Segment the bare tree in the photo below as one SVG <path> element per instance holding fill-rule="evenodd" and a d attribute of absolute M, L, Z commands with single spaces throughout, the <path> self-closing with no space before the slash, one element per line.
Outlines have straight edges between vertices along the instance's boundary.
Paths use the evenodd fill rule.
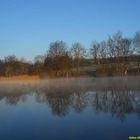
<path fill-rule="evenodd" d="M 100 44 L 99 50 L 99 54 L 100 60 L 101 58 L 104 62 L 108 56 L 108 52 L 107 43 L 104 41 L 103 40 Z"/>
<path fill-rule="evenodd" d="M 107 41 L 108 53 L 108 54 L 110 58 L 111 59 L 115 57 L 115 52 L 114 41 L 110 35 Z M 112 62 L 111 61 L 111 63 L 112 63 Z"/>
<path fill-rule="evenodd" d="M 135 46 L 137 49 L 138 54 L 140 54 L 140 31 L 138 31 L 137 33 L 136 31 L 134 38 L 134 42 Z"/>
<path fill-rule="evenodd" d="M 127 58 L 134 53 L 134 46 L 133 48 L 131 41 L 132 43 L 132 40 L 128 38 L 123 38 L 122 34 L 119 30 L 118 32 L 113 35 L 114 36 L 109 37 L 108 41 L 107 42 L 108 52 L 111 62 L 111 64 L 113 59 L 116 64 L 118 70 L 116 71 L 120 71 L 121 69 L 121 75 L 127 75 L 127 71 L 128 67 L 126 61 L 127 63 Z"/>
<path fill-rule="evenodd" d="M 139 31 L 135 33 L 134 39 L 133 42 L 134 40 L 134 45 L 136 49 L 138 56 L 138 74 L 140 71 L 140 31 Z"/>
<path fill-rule="evenodd" d="M 114 43 L 115 53 L 114 51 L 115 56 L 118 60 L 118 63 L 121 63 L 119 61 L 119 57 L 122 56 L 122 43 L 121 45 L 122 41 L 122 34 L 119 30 L 117 33 L 115 33 L 113 37 Z"/>
<path fill-rule="evenodd" d="M 36 55 L 38 56 L 35 56 L 34 61 L 34 69 L 35 73 L 41 76 L 44 72 L 44 64 L 45 56 L 40 55 Z"/>
<path fill-rule="evenodd" d="M 90 50 L 90 54 L 91 54 L 94 60 L 94 62 L 95 64 L 99 63 L 100 47 L 100 44 L 98 42 L 94 41 L 91 46 Z"/>
<path fill-rule="evenodd" d="M 61 41 L 58 41 L 51 43 L 48 51 L 47 56 L 45 59 L 45 63 L 44 61 L 45 67 L 46 67 L 48 72 L 52 72 L 52 71 L 56 72 L 56 76 L 63 75 L 65 74 L 63 73 L 67 73 L 69 68 L 70 68 L 71 59 L 70 58 L 67 50 L 67 46 L 65 42 Z"/>
<path fill-rule="evenodd" d="M 48 51 L 48 54 L 46 54 L 50 57 L 54 57 L 61 56 L 65 55 L 67 50 L 67 46 L 65 42 L 61 41 L 58 41 L 50 43 L 50 47 Z"/>
<path fill-rule="evenodd" d="M 109 36 L 107 43 L 107 45 L 109 53 L 109 57 L 112 58 L 116 58 L 119 64 L 119 59 L 118 59 L 122 52 L 121 51 L 121 46 L 122 48 L 121 44 L 122 38 L 122 34 L 119 30 L 118 32 L 113 35 L 114 36 Z"/>
<path fill-rule="evenodd" d="M 77 71 L 79 71 L 80 61 L 81 63 L 82 58 L 84 58 L 86 51 L 84 47 L 78 42 L 74 43 L 71 49 L 71 54 L 74 59 L 76 62 L 77 67 Z"/>
<path fill-rule="evenodd" d="M 134 49 L 131 44 L 131 39 L 125 38 L 124 37 L 121 41 L 121 47 L 120 52 L 121 50 L 120 57 L 123 59 L 121 60 L 122 66 L 122 75 L 125 75 L 126 77 L 128 69 L 128 63 L 127 65 L 128 61 L 127 58 L 131 55 L 133 54 L 134 50 Z"/>
<path fill-rule="evenodd" d="M 7 77 L 12 76 L 15 74 L 16 74 L 16 69 L 18 61 L 18 60 L 15 55 L 10 55 L 4 58 L 6 59 L 4 59 L 5 65 L 5 76 L 9 76 Z"/>
<path fill-rule="evenodd" d="M 123 38 L 121 41 L 121 48 L 122 46 L 121 51 L 121 56 L 125 56 L 124 57 L 132 55 L 134 52 L 134 48 L 131 44 L 132 40 L 128 38 Z"/>
<path fill-rule="evenodd" d="M 10 55 L 6 57 L 5 56 L 5 61 L 6 63 L 17 62 L 17 59 L 15 55 Z"/>

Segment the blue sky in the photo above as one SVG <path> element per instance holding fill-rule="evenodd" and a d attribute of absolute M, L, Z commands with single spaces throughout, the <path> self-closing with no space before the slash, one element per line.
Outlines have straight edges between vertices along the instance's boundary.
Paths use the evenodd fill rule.
<path fill-rule="evenodd" d="M 32 60 L 36 55 L 45 53 L 49 45 L 49 43 L 58 40 L 64 40 L 69 46 L 77 41 L 81 42 L 84 46 L 88 48 L 93 40 L 101 41 L 107 39 L 108 35 L 112 34 L 119 30 L 123 32 L 124 36 L 133 37 L 134 33 L 140 29 L 140 0 L 0 0 L 0 57 L 2 58 L 10 54 L 14 54 L 18 57 L 24 57 L 28 59 L 28 60 Z"/>

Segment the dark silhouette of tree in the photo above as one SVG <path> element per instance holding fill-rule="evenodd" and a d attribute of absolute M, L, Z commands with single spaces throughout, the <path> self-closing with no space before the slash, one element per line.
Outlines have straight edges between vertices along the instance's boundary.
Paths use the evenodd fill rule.
<path fill-rule="evenodd" d="M 76 62 L 77 71 L 79 71 L 79 68 L 81 64 L 81 62 L 85 55 L 86 51 L 85 49 L 80 43 L 76 42 L 77 43 L 74 43 L 71 49 L 71 55 L 74 60 L 75 64 Z"/>
<path fill-rule="evenodd" d="M 128 72 L 130 74 L 139 74 L 140 72 L 140 31 L 136 32 L 134 38 L 130 38 L 124 37 L 120 31 L 118 31 L 113 35 L 108 37 L 108 39 L 104 41 L 99 42 L 95 41 L 92 44 L 89 50 L 90 55 L 86 56 L 87 49 L 86 49 L 78 42 L 74 43 L 69 50 L 68 47 L 65 42 L 61 41 L 57 41 L 50 43 L 46 56 L 38 55 L 34 58 L 34 62 L 29 62 L 19 59 L 14 55 L 10 55 L 0 60 L 0 76 L 4 76 L 8 77 L 22 75 L 38 75 L 41 77 L 45 77 L 46 73 L 49 76 L 59 77 L 74 76 L 79 76 L 83 74 L 95 76 L 101 75 L 99 76 L 115 76 L 117 75 L 122 76 L 126 76 Z M 85 68 L 87 66 L 93 67 L 94 71 L 90 70 Z M 133 68 L 128 67 L 133 63 L 134 61 L 134 65 Z M 135 68 L 136 64 L 137 62 L 137 68 L 136 66 Z"/>
<path fill-rule="evenodd" d="M 45 59 L 45 63 L 44 64 L 46 68 L 46 71 L 49 73 L 54 72 L 55 74 L 55 76 L 62 76 L 66 74 L 67 72 L 68 74 L 68 70 L 71 66 L 71 59 L 68 52 L 66 43 L 65 43 L 62 41 L 58 41 L 51 43 L 48 51 L 47 56 Z"/>
<path fill-rule="evenodd" d="M 136 48 L 138 55 L 140 52 L 140 31 L 139 31 L 135 33 L 134 40 L 134 44 L 137 49 Z"/>
<path fill-rule="evenodd" d="M 94 61 L 95 64 L 99 64 L 99 58 L 100 48 L 100 44 L 98 42 L 94 41 L 91 46 L 90 51 L 91 56 L 93 57 Z"/>
<path fill-rule="evenodd" d="M 44 64 L 45 56 L 39 55 L 37 55 L 34 59 L 34 68 L 35 74 L 42 76 L 43 76 L 45 68 L 44 69 Z"/>
<path fill-rule="evenodd" d="M 136 51 L 139 57 L 138 58 L 138 74 L 140 71 L 140 31 L 136 32 L 133 40 L 134 44 L 135 48 L 136 46 Z"/>
<path fill-rule="evenodd" d="M 16 69 L 18 61 L 15 55 L 13 55 L 5 57 L 4 61 L 5 63 L 5 76 L 9 76 L 7 77 L 12 76 L 15 74 L 13 73 L 17 74 L 17 73 Z M 16 71 L 16 72 L 15 72 L 15 71 Z"/>
<path fill-rule="evenodd" d="M 10 55 L 6 57 L 5 58 L 5 59 L 0 61 L 0 75 L 3 76 L 9 77 L 14 76 L 29 74 L 32 74 L 29 72 L 34 71 L 33 69 L 33 65 L 30 63 L 22 60 L 18 60 L 15 55 Z"/>
<path fill-rule="evenodd" d="M 103 60 L 107 60 L 105 59 L 108 58 L 108 52 L 107 43 L 105 41 L 101 41 L 103 42 L 100 42 L 99 53 L 99 58 Z"/>

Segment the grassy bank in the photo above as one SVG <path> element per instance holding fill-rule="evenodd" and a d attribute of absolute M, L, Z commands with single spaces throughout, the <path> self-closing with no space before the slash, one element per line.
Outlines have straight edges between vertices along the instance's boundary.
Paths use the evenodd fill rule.
<path fill-rule="evenodd" d="M 27 75 L 21 75 L 19 76 L 5 77 L 0 77 L 0 81 L 5 80 L 39 80 L 41 78 L 37 75 L 31 75 L 33 76 Z"/>

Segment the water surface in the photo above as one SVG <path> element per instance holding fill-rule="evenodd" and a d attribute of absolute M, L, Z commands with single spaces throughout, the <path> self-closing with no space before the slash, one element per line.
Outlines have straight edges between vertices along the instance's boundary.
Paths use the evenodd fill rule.
<path fill-rule="evenodd" d="M 127 140 L 129 136 L 140 136 L 140 95 L 139 78 L 135 79 L 135 78 L 122 79 L 118 78 L 115 79 L 111 78 L 105 79 L 107 78 L 96 79 L 88 78 L 82 78 L 80 79 L 72 79 L 50 80 L 46 80 L 34 82 L 24 82 L 19 81 L 11 82 L 1 82 L 0 85 L 0 139 L 3 140 L 69 140 L 104 140 Z"/>

